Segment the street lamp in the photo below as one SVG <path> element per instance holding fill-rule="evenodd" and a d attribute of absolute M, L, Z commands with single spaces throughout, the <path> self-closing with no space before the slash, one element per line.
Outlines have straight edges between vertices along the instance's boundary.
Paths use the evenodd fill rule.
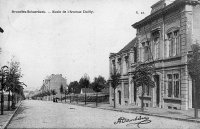
<path fill-rule="evenodd" d="M 1 92 L 2 90 L 1 97 L 1 115 L 3 115 L 4 103 L 4 93 L 3 92 L 5 83 L 4 85 L 4 81 L 5 77 L 8 73 L 8 66 L 3 66 L 1 69 Z"/>

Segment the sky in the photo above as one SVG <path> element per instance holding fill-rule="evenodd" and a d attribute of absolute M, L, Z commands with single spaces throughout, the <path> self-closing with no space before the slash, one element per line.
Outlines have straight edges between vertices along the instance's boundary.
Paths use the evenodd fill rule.
<path fill-rule="evenodd" d="M 20 62 L 20 66 L 22 70 L 23 76 L 22 81 L 27 85 L 26 89 L 32 90 L 40 88 L 45 77 L 52 74 L 60 74 L 67 79 L 68 84 L 72 81 L 78 81 L 86 72 L 89 76 L 92 82 L 94 77 L 101 75 L 107 79 L 109 78 L 109 54 L 120 50 L 136 36 L 136 30 L 131 25 L 149 15 L 151 10 L 151 6 L 159 0 L 66 0 L 0 0 L 0 27 L 4 28 L 4 33 L 0 33 L 0 45 L 2 49 L 0 56 L 0 66 L 5 65 L 14 56 L 16 60 Z M 89 11 L 93 11 L 93 13 L 52 13 L 52 10 L 59 11 L 82 11 L 84 10 Z M 47 13 L 12 13 L 12 11 L 21 11 L 21 10 L 25 11 L 29 10 L 38 11 L 44 11 Z M 140 13 L 144 11 L 144 15 Z"/>

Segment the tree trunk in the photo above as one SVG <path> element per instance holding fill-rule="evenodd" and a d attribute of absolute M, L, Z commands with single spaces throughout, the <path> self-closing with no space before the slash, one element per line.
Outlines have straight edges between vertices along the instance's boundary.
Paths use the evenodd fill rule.
<path fill-rule="evenodd" d="M 144 94 L 145 90 L 144 92 L 145 88 L 144 90 L 144 85 L 142 85 L 142 90 L 141 103 L 141 110 L 143 113 L 144 109 Z"/>
<path fill-rule="evenodd" d="M 52 100 L 54 100 L 54 94 L 52 97 Z"/>
<path fill-rule="evenodd" d="M 78 103 L 78 93 L 77 95 L 77 105 Z"/>
<path fill-rule="evenodd" d="M 65 94 L 65 104 L 66 102 L 66 92 Z"/>
<path fill-rule="evenodd" d="M 3 115 L 4 105 L 4 96 L 3 91 L 2 89 L 1 98 L 1 115 Z"/>
<path fill-rule="evenodd" d="M 12 104 L 11 106 L 14 110 L 15 106 L 15 93 L 13 91 L 12 96 Z"/>
<path fill-rule="evenodd" d="M 116 108 L 116 101 L 115 98 L 116 100 L 115 94 L 115 90 L 117 89 L 114 88 L 114 108 Z"/>
<path fill-rule="evenodd" d="M 96 92 L 96 108 L 98 105 L 98 92 Z"/>
<path fill-rule="evenodd" d="M 74 93 L 73 100 L 74 102 L 75 100 L 75 95 Z"/>
<path fill-rule="evenodd" d="M 85 106 L 86 104 L 86 87 L 85 89 Z"/>
<path fill-rule="evenodd" d="M 71 102 L 71 93 L 70 95 L 70 104 Z"/>
<path fill-rule="evenodd" d="M 61 95 L 61 103 L 62 101 L 62 93 Z"/>
<path fill-rule="evenodd" d="M 8 112 L 10 109 L 10 91 L 9 89 L 8 100 Z"/>

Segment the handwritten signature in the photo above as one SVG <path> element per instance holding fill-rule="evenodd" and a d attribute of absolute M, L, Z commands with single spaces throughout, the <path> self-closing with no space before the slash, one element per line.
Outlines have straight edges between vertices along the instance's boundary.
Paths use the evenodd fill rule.
<path fill-rule="evenodd" d="M 138 128 L 140 128 L 140 124 L 146 124 L 151 123 L 151 119 L 150 121 L 149 117 L 137 116 L 133 119 L 129 119 L 124 117 L 117 118 L 119 119 L 115 122 L 114 123 L 114 124 L 118 124 L 127 123 L 127 125 L 125 126 L 130 126 L 137 125 Z"/>

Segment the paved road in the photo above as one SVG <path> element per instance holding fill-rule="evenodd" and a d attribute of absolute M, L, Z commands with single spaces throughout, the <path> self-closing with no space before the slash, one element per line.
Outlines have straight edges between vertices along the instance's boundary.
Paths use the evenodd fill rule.
<path fill-rule="evenodd" d="M 85 107 L 78 106 L 72 105 L 59 103 L 55 103 L 46 101 L 26 100 L 22 104 L 17 113 L 7 128 L 84 128 L 138 128 L 138 126 L 141 128 L 196 128 L 194 129 L 200 128 L 200 123 L 196 123 L 188 122 L 173 120 L 162 118 L 150 116 L 146 116 L 142 115 L 141 118 L 139 114 L 134 114 L 112 111 L 107 110 Z M 125 119 L 128 122 L 122 123 Z M 129 123 L 128 121 L 127 119 L 129 119 Z"/>

